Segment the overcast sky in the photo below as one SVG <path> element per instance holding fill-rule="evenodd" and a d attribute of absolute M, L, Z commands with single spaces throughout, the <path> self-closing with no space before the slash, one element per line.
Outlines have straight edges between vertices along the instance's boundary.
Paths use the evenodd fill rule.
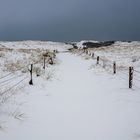
<path fill-rule="evenodd" d="M 92 39 L 93 40 L 140 40 L 140 0 L 0 0 L 0 40 L 10 40 L 8 41 L 17 40 L 40 40 L 63 41 L 77 41 L 85 39 L 88 40 Z"/>

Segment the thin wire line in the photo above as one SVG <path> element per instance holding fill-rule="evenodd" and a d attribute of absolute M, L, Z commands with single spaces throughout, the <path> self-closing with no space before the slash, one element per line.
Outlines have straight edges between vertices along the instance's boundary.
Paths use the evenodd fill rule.
<path fill-rule="evenodd" d="M 14 74 L 12 72 L 8 74 L 1 77 L 0 78 L 1 79 L 2 79 L 9 76 L 9 75 Z"/>
<path fill-rule="evenodd" d="M 22 82 L 26 79 L 28 78 L 26 77 L 24 78 L 17 83 L 15 84 L 11 87 L 0 94 L 1 95 L 2 95 L 11 90 Z"/>
<path fill-rule="evenodd" d="M 0 84 L 2 84 L 8 81 L 12 81 L 11 80 L 22 76 L 22 73 L 21 75 L 15 76 L 4 81 L 0 82 Z"/>
<path fill-rule="evenodd" d="M 135 72 L 140 73 L 140 71 L 134 70 Z"/>

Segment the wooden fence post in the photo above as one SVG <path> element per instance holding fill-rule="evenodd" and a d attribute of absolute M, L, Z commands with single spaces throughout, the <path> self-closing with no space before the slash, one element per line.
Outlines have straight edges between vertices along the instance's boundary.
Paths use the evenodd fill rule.
<path fill-rule="evenodd" d="M 31 78 L 31 80 L 29 82 L 30 85 L 33 85 L 32 72 L 33 68 L 33 64 L 31 64 L 31 69 L 29 70 Z"/>
<path fill-rule="evenodd" d="M 129 67 L 129 88 L 131 89 L 132 88 L 133 80 L 133 67 Z"/>
<path fill-rule="evenodd" d="M 43 69 L 45 69 L 45 64 L 46 58 L 44 56 L 44 60 Z"/>
<path fill-rule="evenodd" d="M 92 58 L 94 58 L 94 53 L 92 53 Z"/>
<path fill-rule="evenodd" d="M 97 58 L 97 66 L 99 63 L 100 57 L 98 55 Z"/>
<path fill-rule="evenodd" d="M 114 62 L 113 65 L 113 73 L 116 74 L 116 62 Z"/>

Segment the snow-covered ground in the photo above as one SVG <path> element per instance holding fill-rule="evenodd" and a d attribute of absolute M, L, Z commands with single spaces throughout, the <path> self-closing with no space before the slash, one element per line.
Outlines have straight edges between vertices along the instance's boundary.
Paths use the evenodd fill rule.
<path fill-rule="evenodd" d="M 110 60 L 108 61 L 113 62 L 115 61 L 116 62 L 118 66 L 126 67 L 133 66 L 140 69 L 139 66 L 140 68 L 140 42 L 136 41 L 128 42 L 124 42 L 116 41 L 115 43 L 110 46 L 103 47 L 97 48 L 89 48 L 90 53 L 94 53 L 96 56 L 100 56 L 102 58 L 106 60 Z M 86 41 L 80 41 L 82 42 L 77 43 L 78 48 L 82 48 L 86 46 L 81 45 Z M 96 43 L 96 41 L 89 41 L 92 42 Z"/>
<path fill-rule="evenodd" d="M 124 75 L 120 72 L 115 75 L 107 71 L 99 65 L 98 67 L 96 64 L 96 59 L 94 59 L 85 54 L 79 55 L 80 53 L 73 54 L 68 52 L 64 53 L 59 53 L 56 57 L 57 61 L 56 65 L 47 67 L 40 77 L 34 76 L 34 86 L 29 86 L 27 82 L 29 79 L 25 80 L 24 87 L 23 87 L 17 91 L 15 96 L 9 100 L 9 102 L 0 107 L 0 128 L 1 126 L 0 137 L 1 140 L 30 140 L 32 139 L 37 140 L 41 139 L 42 140 L 94 140 L 129 140 L 140 139 L 140 90 L 139 88 L 128 89 L 128 75 Z M 59 44 L 56 49 L 65 46 Z M 48 47 L 54 49 L 52 44 Z M 69 44 L 66 48 L 69 48 Z M 40 59 L 40 56 L 36 57 Z M 10 112 L 6 110 L 12 110 Z M 129 62 L 130 59 L 126 60 Z"/>
<path fill-rule="evenodd" d="M 45 50 L 47 49 L 52 50 L 56 49 L 60 51 L 62 51 L 67 50 L 67 49 L 72 47 L 73 46 L 64 43 L 58 42 L 54 42 L 46 41 L 42 42 L 44 41 L 20 41 L 18 42 L 0 42 L 0 47 L 7 48 L 11 48 L 16 49 L 14 48 L 19 49 L 43 49 L 41 50 L 45 49 Z"/>

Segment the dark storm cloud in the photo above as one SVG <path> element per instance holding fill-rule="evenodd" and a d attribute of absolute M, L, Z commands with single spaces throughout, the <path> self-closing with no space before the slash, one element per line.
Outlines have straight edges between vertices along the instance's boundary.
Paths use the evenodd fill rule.
<path fill-rule="evenodd" d="M 40 40 L 66 41 L 73 41 L 85 39 L 108 40 L 140 40 L 140 1 L 138 0 L 0 0 L 0 40 L 25 40 L 29 39 Z"/>

